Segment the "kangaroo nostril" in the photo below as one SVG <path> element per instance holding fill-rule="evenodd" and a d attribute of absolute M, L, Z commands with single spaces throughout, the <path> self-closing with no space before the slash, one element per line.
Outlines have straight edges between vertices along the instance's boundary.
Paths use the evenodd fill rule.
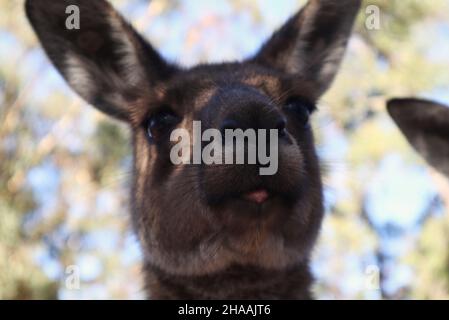
<path fill-rule="evenodd" d="M 277 128 L 279 137 L 285 137 L 287 135 L 287 131 L 286 126 L 287 123 L 285 119 L 281 119 L 278 123 L 275 128 L 276 130 Z"/>
<path fill-rule="evenodd" d="M 221 130 L 222 134 L 225 134 L 225 130 L 234 130 L 239 128 L 238 122 L 236 120 L 232 119 L 227 119 L 225 120 L 224 120 L 220 127 L 220 132 Z"/>

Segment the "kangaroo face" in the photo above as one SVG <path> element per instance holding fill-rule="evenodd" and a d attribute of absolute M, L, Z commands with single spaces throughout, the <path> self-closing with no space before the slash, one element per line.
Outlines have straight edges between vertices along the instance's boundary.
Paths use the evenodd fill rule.
<path fill-rule="evenodd" d="M 303 258 L 303 253 L 308 252 L 317 232 L 322 216 L 322 194 L 318 160 L 315 152 L 312 132 L 309 123 L 309 116 L 315 110 L 313 88 L 309 83 L 264 67 L 249 63 L 199 67 L 181 72 L 172 80 L 160 85 L 160 92 L 142 104 L 142 109 L 148 109 L 134 127 L 135 171 L 135 184 L 133 194 L 136 225 L 149 252 L 156 263 L 173 272 L 195 274 L 214 272 L 235 263 L 254 264 L 272 268 L 285 266 Z M 173 165 L 169 156 L 173 143 L 169 138 L 169 133 L 176 128 L 183 128 L 192 133 L 192 121 L 200 121 L 202 131 L 211 128 L 221 130 L 230 124 L 237 128 L 274 129 L 285 126 L 285 133 L 278 141 L 278 171 L 273 175 L 260 175 L 258 165 L 195 164 Z M 159 122 L 153 135 L 148 123 Z M 158 136 L 149 142 L 149 130 L 151 136 Z"/>
<path fill-rule="evenodd" d="M 275 33 L 254 57 L 240 62 L 197 66 L 188 70 L 167 62 L 105 1 L 75 0 L 68 1 L 28 0 L 26 6 L 28 17 L 49 57 L 73 89 L 88 102 L 104 112 L 131 125 L 134 150 L 134 181 L 132 193 L 132 218 L 143 247 L 145 262 L 172 274 L 185 275 L 202 275 L 221 271 L 232 265 L 252 265 L 265 268 L 282 269 L 306 261 L 317 235 L 323 214 L 321 180 L 310 121 L 317 101 L 330 85 L 340 65 L 360 1 L 312 0 Z M 259 165 L 195 164 L 174 165 L 169 156 L 174 143 L 170 138 L 171 131 L 182 128 L 193 133 L 193 121 L 201 121 L 201 129 L 278 129 L 278 169 L 274 175 L 259 175 Z M 80 9 L 81 29 L 65 29 L 67 5 L 75 5 Z"/>

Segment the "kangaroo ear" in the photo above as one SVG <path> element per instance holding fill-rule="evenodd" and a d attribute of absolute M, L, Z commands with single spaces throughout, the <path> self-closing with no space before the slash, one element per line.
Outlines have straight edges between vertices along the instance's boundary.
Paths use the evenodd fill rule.
<path fill-rule="evenodd" d="M 341 63 L 361 1 L 357 0 L 309 0 L 306 6 L 294 16 L 279 30 L 270 39 L 262 48 L 253 61 L 276 68 L 288 73 L 297 75 L 316 83 L 319 95 L 323 94 L 331 84 Z"/>
<path fill-rule="evenodd" d="M 173 73 L 175 68 L 167 64 L 163 59 L 113 8 L 109 3 L 103 0 L 27 0 L 25 5 L 28 18 L 37 34 L 49 58 L 72 88 L 89 103 L 108 114 L 124 121 L 129 121 L 132 115 L 131 104 L 138 94 L 138 89 L 147 88 L 168 77 Z M 79 14 L 79 28 L 68 23 Z"/>
<path fill-rule="evenodd" d="M 422 156 L 433 166 L 449 177 L 449 108 L 440 104 L 429 101 L 414 99 L 395 99 L 388 102 L 387 110 L 407 139 Z"/>

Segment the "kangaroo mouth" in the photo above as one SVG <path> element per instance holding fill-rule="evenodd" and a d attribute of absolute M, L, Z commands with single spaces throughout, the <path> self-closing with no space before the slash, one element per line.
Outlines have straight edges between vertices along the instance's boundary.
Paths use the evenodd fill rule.
<path fill-rule="evenodd" d="M 245 200 L 258 204 L 262 204 L 267 201 L 270 197 L 270 194 L 266 189 L 262 188 L 263 189 L 258 189 L 254 191 L 243 194 L 242 198 Z"/>
<path fill-rule="evenodd" d="M 276 207 L 289 207 L 298 201 L 298 195 L 272 190 L 271 188 L 258 186 L 260 187 L 249 188 L 232 192 L 227 192 L 211 195 L 210 193 L 207 198 L 207 204 L 217 211 L 231 210 L 238 215 L 251 215 L 253 212 L 257 216 Z"/>
<path fill-rule="evenodd" d="M 202 200 L 204 204 L 212 208 L 212 210 L 231 209 L 233 208 L 241 214 L 246 212 L 250 213 L 256 211 L 266 211 L 275 207 L 291 207 L 301 200 L 304 191 L 307 187 L 306 181 L 297 174 L 290 174 L 281 168 L 278 174 L 273 176 L 260 176 L 251 171 L 243 170 L 241 167 L 234 170 L 217 170 L 214 172 L 206 170 L 200 172 L 199 186 L 202 193 Z"/>

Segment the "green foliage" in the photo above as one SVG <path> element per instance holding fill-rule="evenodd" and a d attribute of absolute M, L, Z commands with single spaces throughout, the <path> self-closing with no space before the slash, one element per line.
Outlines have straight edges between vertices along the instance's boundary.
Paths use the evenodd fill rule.
<path fill-rule="evenodd" d="M 417 299 L 448 299 L 449 285 L 449 223 L 447 213 L 445 216 L 432 218 L 425 223 L 418 244 L 417 250 L 407 258 L 407 262 L 414 267 L 416 275 L 416 280 L 412 289 L 412 296 Z"/>

